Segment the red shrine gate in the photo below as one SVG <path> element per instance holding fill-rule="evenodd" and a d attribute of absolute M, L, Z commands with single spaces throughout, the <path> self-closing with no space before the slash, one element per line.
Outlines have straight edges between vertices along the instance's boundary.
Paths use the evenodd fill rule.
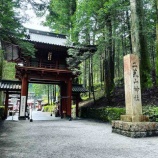
<path fill-rule="evenodd" d="M 68 69 L 68 67 L 66 63 L 66 59 L 68 56 L 67 52 L 68 48 L 67 46 L 66 48 L 66 38 L 65 36 L 56 34 L 33 30 L 29 30 L 29 34 L 26 36 L 28 37 L 26 40 L 34 44 L 34 45 L 36 49 L 35 58 L 26 57 L 22 56 L 21 59 L 21 63 L 18 65 L 16 65 L 16 78 L 20 79 L 22 81 L 21 94 L 21 95 L 20 118 L 25 117 L 25 108 L 27 99 L 28 91 L 28 82 L 43 83 L 53 82 L 52 83 L 60 85 L 62 98 L 61 101 L 61 114 L 62 116 L 64 111 L 65 112 L 67 117 L 71 117 L 71 107 L 72 85 L 72 81 L 75 76 L 73 75 L 72 71 Z"/>
<path fill-rule="evenodd" d="M 67 52 L 70 47 L 66 47 L 66 37 L 63 35 L 45 32 L 41 31 L 33 30 L 29 30 L 26 41 L 33 43 L 36 50 L 35 54 L 35 58 L 28 56 L 24 56 L 24 55 L 18 47 L 18 51 L 15 51 L 13 47 L 12 50 L 12 54 L 7 54 L 6 58 L 7 60 L 18 61 L 16 67 L 16 78 L 20 80 L 21 82 L 21 99 L 19 119 L 25 119 L 25 111 L 27 103 L 28 89 L 28 83 L 46 83 L 57 84 L 60 86 L 61 92 L 60 97 L 61 95 L 61 116 L 63 116 L 63 112 L 66 116 L 71 118 L 71 111 L 72 89 L 72 85 L 73 79 L 78 76 L 73 74 L 71 70 L 68 69 L 68 65 L 66 63 L 66 58 L 69 57 Z M 77 101 L 78 101 L 79 96 L 76 92 L 74 95 L 75 96 Z M 5 51 L 7 52 L 7 47 L 5 47 Z M 78 113 L 78 111 L 75 112 Z"/>

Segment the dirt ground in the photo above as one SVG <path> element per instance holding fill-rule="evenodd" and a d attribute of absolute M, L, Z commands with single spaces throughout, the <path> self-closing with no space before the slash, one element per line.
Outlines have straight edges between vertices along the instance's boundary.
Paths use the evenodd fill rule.
<path fill-rule="evenodd" d="M 106 97 L 102 97 L 101 99 L 97 100 L 95 104 L 93 100 L 89 101 L 85 101 L 80 103 L 80 106 L 91 106 L 96 108 L 109 106 L 114 107 L 125 107 L 125 95 L 124 88 L 122 87 L 118 87 L 114 89 L 114 91 L 111 96 L 111 103 L 109 104 Z M 143 90 L 142 91 L 142 105 L 144 106 L 146 105 L 155 106 L 153 105 L 158 106 L 158 87 L 153 87 L 155 88 L 151 88 Z"/>

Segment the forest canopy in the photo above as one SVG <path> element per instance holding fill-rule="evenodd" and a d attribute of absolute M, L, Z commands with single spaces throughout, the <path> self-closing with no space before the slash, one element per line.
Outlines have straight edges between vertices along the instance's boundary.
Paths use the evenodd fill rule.
<path fill-rule="evenodd" d="M 52 0 L 48 1 L 40 0 L 27 0 L 24 2 L 17 0 L 9 0 L 6 2 L 0 0 L 0 18 L 0 39 L 4 38 L 8 38 L 8 33 L 10 33 L 14 36 L 20 36 L 23 31 L 22 23 L 23 17 L 20 17 L 15 8 L 27 8 L 26 3 L 30 4 L 38 16 L 42 16 L 47 13 L 44 25 L 49 26 L 54 33 L 59 33 L 67 35 L 71 44 L 76 45 L 96 45 L 98 50 L 94 53 L 88 52 L 84 53 L 89 55 L 89 59 L 83 56 L 79 58 L 82 62 L 79 66 L 81 73 L 79 77 L 79 82 L 88 87 L 91 92 L 99 87 L 104 90 L 108 98 L 110 98 L 111 93 L 116 86 L 123 86 L 123 57 L 124 55 L 133 53 L 138 55 L 140 59 L 141 84 L 143 88 L 157 86 L 158 82 L 157 75 L 158 77 L 158 58 L 157 60 L 158 52 L 158 17 L 157 10 L 158 2 L 155 0 L 112 0 L 95 0 L 91 1 L 85 0 Z M 70 50 L 71 53 L 77 54 L 77 50 Z"/>

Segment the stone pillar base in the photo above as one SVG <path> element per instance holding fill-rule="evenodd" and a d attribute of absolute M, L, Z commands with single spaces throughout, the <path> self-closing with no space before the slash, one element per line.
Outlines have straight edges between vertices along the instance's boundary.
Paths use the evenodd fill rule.
<path fill-rule="evenodd" d="M 137 138 L 145 137 L 158 136 L 158 122 L 126 122 L 122 121 L 118 120 L 120 121 L 112 121 L 112 131 L 113 133 L 117 133 L 128 137 Z"/>
<path fill-rule="evenodd" d="M 128 122 L 148 122 L 149 121 L 149 117 L 144 115 L 121 115 L 121 121 Z"/>

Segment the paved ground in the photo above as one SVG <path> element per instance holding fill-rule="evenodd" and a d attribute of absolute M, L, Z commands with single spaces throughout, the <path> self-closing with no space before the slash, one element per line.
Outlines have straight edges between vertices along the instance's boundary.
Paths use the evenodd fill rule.
<path fill-rule="evenodd" d="M 19 121 L 15 120 L 11 120 L 0 122 L 0 158 L 158 158 L 158 137 L 146 138 L 141 138 L 135 139 L 122 136 L 117 134 L 111 133 L 111 125 L 106 123 L 102 123 L 89 120 L 76 120 L 70 121 L 58 118 L 52 117 L 46 121 L 46 113 L 39 112 L 36 116 L 40 115 L 43 119 L 45 114 L 45 120 L 34 120 L 33 122 L 29 122 L 29 120 L 23 120 Z"/>

